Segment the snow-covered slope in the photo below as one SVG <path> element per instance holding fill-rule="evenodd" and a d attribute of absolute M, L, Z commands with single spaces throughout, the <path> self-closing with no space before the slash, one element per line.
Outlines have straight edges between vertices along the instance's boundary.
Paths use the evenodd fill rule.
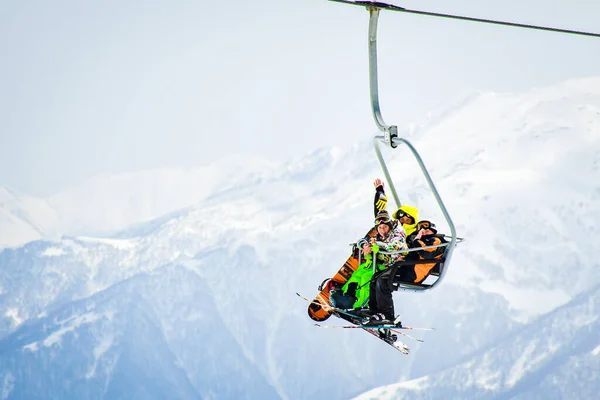
<path fill-rule="evenodd" d="M 431 375 L 373 390 L 355 398 L 359 400 L 376 399 L 439 399 L 458 398 L 481 399 L 499 398 L 506 399 L 595 399 L 600 391 L 600 284 L 593 289 L 578 296 L 571 302 L 534 322 L 523 329 L 496 342 L 491 346 L 471 355 L 455 366 Z"/>
<path fill-rule="evenodd" d="M 32 240 L 37 240 L 43 238 L 51 238 L 56 236 L 55 228 L 58 222 L 58 213 L 44 200 L 36 199 L 25 195 L 15 190 L 5 186 L 0 186 L 0 248 L 5 247 L 19 246 Z"/>
<path fill-rule="evenodd" d="M 56 308 L 45 316 L 24 325 L 17 331 L 0 342 L 0 375 L 5 381 L 3 398 L 25 399 L 43 396 L 50 398 L 131 398 L 158 399 L 249 398 L 277 398 L 276 392 L 244 357 L 242 348 L 228 332 L 214 306 L 210 288 L 195 274 L 180 265 L 169 265 L 147 274 L 141 274 L 124 281 L 97 295 Z M 229 382 L 235 376 L 235 385 Z"/>
<path fill-rule="evenodd" d="M 141 284 L 135 291 L 142 299 L 136 312 L 121 304 L 113 321 L 141 312 L 154 314 L 130 331 L 168 348 L 172 354 L 162 353 L 161 363 L 170 373 L 164 387 L 176 384 L 187 390 L 175 365 L 183 369 L 196 393 L 215 390 L 213 381 L 200 381 L 192 365 L 182 360 L 190 349 L 232 355 L 231 385 L 238 377 L 259 379 L 256 394 L 286 398 L 349 398 L 373 387 L 424 376 L 452 366 L 495 343 L 525 323 L 570 301 L 578 294 L 600 283 L 595 255 L 600 249 L 597 227 L 600 223 L 598 167 L 600 160 L 600 79 L 590 79 L 519 95 L 478 95 L 415 129 L 409 138 L 421 153 L 461 235 L 468 239 L 457 249 L 444 284 L 429 293 L 396 293 L 397 310 L 408 325 L 435 326 L 438 331 L 424 335 L 427 344 L 410 343 L 412 355 L 403 357 L 361 331 L 315 329 L 306 315 L 306 305 L 294 295 L 296 291 L 312 297 L 319 282 L 333 273 L 350 252 L 347 244 L 360 237 L 372 222 L 372 179 L 380 174 L 369 139 L 347 150 L 321 149 L 274 169 L 264 169 L 216 188 L 196 204 L 105 238 L 77 236 L 51 242 L 40 241 L 0 252 L 0 310 L 1 366 L 9 359 L 11 367 L 0 371 L 0 381 L 10 382 L 14 391 L 23 386 L 32 364 L 22 361 L 35 342 L 41 358 L 50 357 L 42 344 L 55 330 L 39 334 L 41 324 L 56 313 L 95 298 L 127 298 L 128 286 L 146 276 L 160 275 L 160 290 Z M 416 165 L 405 148 L 386 155 L 402 201 L 419 206 L 423 218 L 435 219 L 443 232 L 444 223 Z M 70 344 L 52 352 L 52 357 L 83 352 L 86 367 L 99 358 Z M 209 314 L 218 328 L 199 327 L 193 313 Z M 76 341 L 90 323 L 79 323 L 63 335 Z M 193 289 L 196 284 L 204 288 L 198 311 L 186 311 L 186 304 L 196 304 L 199 293 Z M 85 386 L 87 381 L 67 371 L 64 379 L 74 379 L 72 384 Z M 73 320 L 86 321 L 87 311 L 73 311 Z M 190 323 L 172 321 L 171 314 L 183 307 L 180 317 Z M 100 344 L 105 331 L 99 330 L 88 340 Z M 128 356 L 137 363 L 145 362 L 141 351 Z M 209 361 L 214 374 L 226 367 L 220 363 Z M 110 386 L 121 374 L 114 374 L 103 383 Z M 205 346 L 199 338 L 219 337 Z M 155 326 L 146 333 L 140 326 Z M 57 321 L 71 318 L 63 315 Z"/>

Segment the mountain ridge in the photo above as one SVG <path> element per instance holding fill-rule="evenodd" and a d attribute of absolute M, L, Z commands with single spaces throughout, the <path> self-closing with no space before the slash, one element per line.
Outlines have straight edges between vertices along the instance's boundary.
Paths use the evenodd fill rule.
<path fill-rule="evenodd" d="M 128 287 L 151 278 L 153 284 L 138 284 L 136 293 L 148 300 L 144 309 L 161 310 L 149 324 L 162 326 L 147 335 L 187 361 L 185 371 L 198 393 L 229 393 L 210 379 L 201 381 L 200 367 L 184 355 L 199 346 L 196 337 L 215 341 L 210 349 L 215 381 L 222 370 L 265 382 L 256 393 L 281 398 L 348 397 L 373 387 L 406 380 L 429 376 L 442 367 L 460 373 L 463 360 L 526 325 L 534 328 L 540 315 L 557 312 L 583 291 L 599 285 L 594 256 L 600 248 L 598 241 L 581 239 L 597 237 L 599 191 L 595 184 L 600 126 L 600 86 L 592 97 L 566 94 L 548 103 L 543 97 L 500 99 L 496 95 L 474 100 L 427 131 L 416 131 L 410 141 L 419 149 L 464 241 L 456 250 L 444 284 L 428 293 L 395 292 L 396 307 L 406 324 L 437 327 L 436 333 L 424 334 L 426 344 L 410 343 L 412 354 L 399 363 L 397 354 L 371 337 L 351 330 L 315 329 L 307 318 L 306 305 L 295 297 L 297 291 L 311 298 L 321 280 L 330 276 L 349 255 L 349 246 L 372 225 L 372 178 L 381 175 L 367 139 L 345 151 L 324 148 L 275 169 L 260 170 L 223 185 L 198 202 L 152 220 L 101 237 L 74 235 L 51 241 L 35 241 L 0 253 L 0 343 L 32 330 L 58 310 L 106 295 L 128 296 Z M 433 219 L 442 233 L 448 230 L 420 173 L 405 149 L 390 153 L 384 149 L 401 201 L 419 206 L 422 218 Z M 0 370 L 0 381 L 8 379 L 15 388 L 31 366 L 22 358 L 24 343 L 9 348 L 16 370 Z M 219 336 L 229 336 L 236 346 L 228 362 L 247 368 L 230 370 L 218 357 L 231 349 Z M 196 329 L 201 314 L 218 322 L 220 329 Z M 192 320 L 173 329 L 172 313 Z M 79 347 L 71 343 L 58 353 L 78 355 Z M 64 334 L 84 337 L 85 323 Z M 144 361 L 140 352 L 130 353 L 132 362 Z M 513 364 L 499 362 L 497 367 L 503 374 Z M 122 319 L 135 312 L 123 307 Z M 485 126 L 494 134 L 480 135 Z M 457 132 L 453 137 L 443 134 L 447 131 Z"/>

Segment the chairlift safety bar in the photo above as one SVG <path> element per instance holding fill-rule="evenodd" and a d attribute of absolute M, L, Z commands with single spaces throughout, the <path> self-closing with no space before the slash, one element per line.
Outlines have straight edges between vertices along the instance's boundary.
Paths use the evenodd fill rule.
<path fill-rule="evenodd" d="M 388 251 L 381 250 L 377 253 L 379 254 L 390 255 L 401 254 L 405 254 L 411 252 L 419 251 L 425 249 L 432 249 L 441 247 L 445 247 L 449 246 L 452 242 L 448 242 L 446 243 L 441 243 L 436 245 L 432 245 L 415 248 L 404 249 L 400 250 Z M 385 245 L 384 243 L 376 242 L 376 244 L 379 244 L 383 246 Z"/>

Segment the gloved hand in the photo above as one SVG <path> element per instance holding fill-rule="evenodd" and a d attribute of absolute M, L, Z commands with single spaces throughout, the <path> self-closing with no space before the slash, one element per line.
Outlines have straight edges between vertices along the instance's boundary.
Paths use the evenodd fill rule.
<path fill-rule="evenodd" d="M 378 199 L 375 204 L 376 207 L 378 211 L 381 211 L 386 209 L 388 200 L 386 195 L 382 193 L 381 193 Z"/>

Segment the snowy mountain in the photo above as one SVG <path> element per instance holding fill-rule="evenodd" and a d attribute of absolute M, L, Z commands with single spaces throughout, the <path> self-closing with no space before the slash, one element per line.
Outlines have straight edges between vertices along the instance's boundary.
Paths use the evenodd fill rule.
<path fill-rule="evenodd" d="M 435 154 L 446 168 L 446 177 L 440 184 L 444 192 L 453 190 L 455 196 L 460 196 L 463 204 L 467 202 L 473 207 L 452 206 L 454 218 L 466 227 L 460 231 L 472 242 L 461 255 L 468 258 L 464 272 L 472 277 L 483 273 L 493 279 L 483 283 L 483 290 L 501 293 L 513 303 L 523 304 L 528 299 L 542 300 L 552 308 L 595 283 L 588 278 L 598 263 L 592 253 L 580 246 L 582 238 L 599 238 L 598 213 L 600 209 L 600 103 L 598 99 L 600 79 L 590 78 L 532 91 L 519 96 L 485 94 L 476 97 L 436 125 L 429 126 L 418 148 L 426 154 Z M 452 140 L 448 145 L 451 151 L 441 152 L 434 150 L 435 138 L 451 132 Z M 444 174 L 434 166 L 431 173 Z M 493 236 L 477 234 L 477 232 L 492 232 Z M 490 238 L 495 242 L 492 249 L 489 245 Z M 573 269 L 580 269 L 579 273 L 573 274 Z"/>
<path fill-rule="evenodd" d="M 196 275 L 179 265 L 169 265 L 147 274 L 141 274 L 123 281 L 96 295 L 58 307 L 47 315 L 27 324 L 0 342 L 0 375 L 4 377 L 5 393 L 10 398 L 38 398 L 42 393 L 49 398 L 126 398 L 167 399 L 234 398 L 273 398 L 277 396 L 275 391 L 245 358 L 241 346 L 236 344 L 217 313 L 211 312 L 214 307 L 210 288 Z M 177 287 L 183 296 L 164 288 L 166 282 Z M 231 377 L 236 377 L 235 386 L 228 383 Z"/>
<path fill-rule="evenodd" d="M 263 159 L 232 155 L 210 165 L 188 169 L 176 168 L 169 168 L 96 177 L 88 180 L 78 186 L 53 195 L 45 199 L 36 199 L 5 187 L 0 187 L 0 224 L 3 228 L 0 234 L 0 248 L 19 246 L 33 240 L 58 238 L 63 235 L 96 234 L 106 234 L 121 230 L 133 224 L 149 221 L 163 215 L 194 204 L 219 191 L 246 179 L 250 179 L 274 168 L 274 164 Z"/>
<path fill-rule="evenodd" d="M 52 398 L 75 392 L 78 398 L 100 398 L 119 391 L 130 397 L 169 393 L 181 398 L 350 398 L 375 387 L 443 373 L 469 375 L 464 360 L 476 360 L 484 352 L 501 352 L 504 338 L 530 331 L 539 340 L 541 333 L 535 328 L 561 310 L 577 310 L 569 318 L 577 319 L 579 295 L 600 285 L 595 255 L 600 249 L 597 227 L 600 223 L 600 78 L 590 78 L 518 95 L 481 94 L 440 113 L 410 132 L 410 140 L 419 150 L 465 242 L 456 251 L 445 282 L 430 293 L 395 293 L 397 308 L 407 326 L 434 326 L 437 331 L 424 334 L 425 344 L 410 342 L 411 354 L 404 357 L 361 331 L 314 328 L 306 313 L 307 304 L 295 296 L 296 291 L 311 297 L 322 280 L 334 273 L 349 253 L 347 245 L 362 235 L 372 222 L 372 179 L 381 175 L 369 139 L 346 150 L 321 149 L 276 168 L 265 168 L 224 184 L 222 179 L 194 205 L 175 211 L 149 222 L 135 224 L 110 237 L 74 236 L 54 241 L 38 241 L 0 252 L 0 381 L 6 398 L 34 398 L 41 379 Z M 385 152 L 402 201 L 419 206 L 422 218 L 434 219 L 444 232 L 442 219 L 414 161 L 406 149 Z M 509 371 L 516 361 L 498 357 L 493 371 Z M 555 371 L 547 367 L 536 374 L 551 380 Z M 486 394 L 507 394 L 504 382 Z M 427 378 L 431 388 L 450 383 Z M 532 393 L 543 398 L 547 390 L 540 385 Z M 137 370 L 130 385 L 122 378 Z"/>
<path fill-rule="evenodd" d="M 566 305 L 548 314 L 519 331 L 500 340 L 468 357 L 452 367 L 434 374 L 367 392 L 355 399 L 439 399 L 458 398 L 481 399 L 499 398 L 532 399 L 595 399 L 600 391 L 600 284 L 589 291 L 583 293 Z"/>

